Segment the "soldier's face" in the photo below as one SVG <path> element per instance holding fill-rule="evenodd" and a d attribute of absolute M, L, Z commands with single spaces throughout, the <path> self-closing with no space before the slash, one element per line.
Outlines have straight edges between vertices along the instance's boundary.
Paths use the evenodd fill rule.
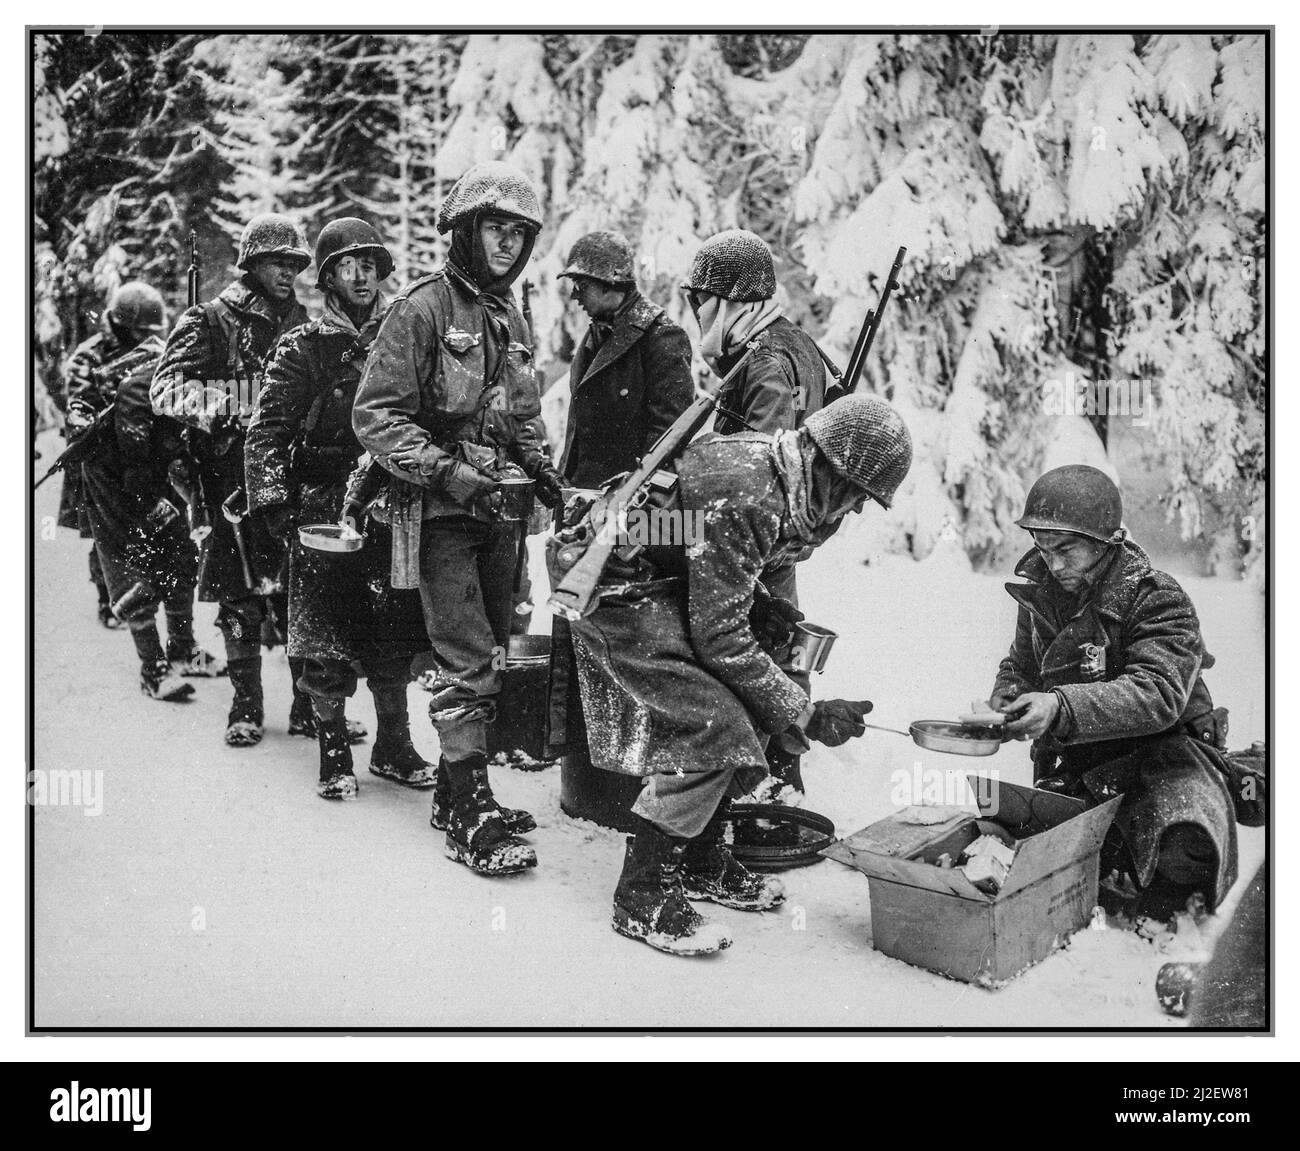
<path fill-rule="evenodd" d="M 326 279 L 327 288 L 337 294 L 348 304 L 361 309 L 367 308 L 376 297 L 378 290 L 378 268 L 376 259 L 363 253 L 359 255 L 344 255 L 331 267 Z"/>
<path fill-rule="evenodd" d="M 529 230 L 522 222 L 505 217 L 487 216 L 480 223 L 479 234 L 486 261 L 494 276 L 503 277 L 513 268 L 521 253 Z"/>
<path fill-rule="evenodd" d="M 1037 531 L 1032 533 L 1036 548 L 1055 580 L 1067 591 L 1076 592 L 1083 586 L 1086 573 L 1092 569 L 1105 552 L 1105 545 L 1088 537 L 1066 532 Z"/>
<path fill-rule="evenodd" d="M 274 299 L 285 300 L 292 294 L 294 282 L 298 274 L 299 266 L 297 262 L 277 256 L 267 256 L 255 261 L 250 270 L 268 294 Z"/>
<path fill-rule="evenodd" d="M 598 280 L 585 276 L 572 276 L 571 281 L 570 296 L 587 314 L 593 321 L 611 319 L 625 298 L 625 292 L 611 287 Z"/>

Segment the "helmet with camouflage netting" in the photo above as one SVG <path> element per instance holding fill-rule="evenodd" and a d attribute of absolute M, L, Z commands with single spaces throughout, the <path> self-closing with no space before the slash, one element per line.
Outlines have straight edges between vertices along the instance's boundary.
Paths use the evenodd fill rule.
<path fill-rule="evenodd" d="M 252 218 L 246 226 L 241 237 L 236 265 L 242 270 L 248 271 L 252 262 L 260 257 L 279 256 L 298 264 L 298 272 L 304 269 L 312 262 L 304 232 L 296 221 L 280 213 L 263 213 Z"/>
<path fill-rule="evenodd" d="M 883 507 L 890 507 L 895 493 L 912 465 L 912 446 L 910 434 L 899 413 L 886 401 L 870 394 L 853 394 L 839 399 L 809 416 L 803 425 L 836 472 L 864 490 Z"/>
<path fill-rule="evenodd" d="M 461 176 L 443 201 L 437 216 L 437 231 L 444 235 L 460 222 L 485 212 L 519 219 L 539 231 L 543 225 L 540 201 L 532 184 L 522 171 L 502 161 L 489 161 L 472 166 Z"/>
<path fill-rule="evenodd" d="M 769 299 L 776 293 L 776 282 L 772 254 L 768 245 L 755 233 L 740 228 L 719 232 L 705 241 L 695 255 L 688 280 L 681 286 L 686 289 L 705 292 L 739 302 L 751 302 Z"/>
<path fill-rule="evenodd" d="M 616 287 L 635 283 L 633 250 L 627 240 L 620 233 L 609 231 L 596 231 L 580 237 L 570 249 L 564 270 L 558 274 L 562 277 L 585 276 Z"/>
<path fill-rule="evenodd" d="M 161 294 L 150 285 L 141 281 L 133 281 L 122 285 L 113 293 L 107 312 L 108 320 L 119 328 L 135 331 L 159 332 L 165 329 L 165 306 Z"/>

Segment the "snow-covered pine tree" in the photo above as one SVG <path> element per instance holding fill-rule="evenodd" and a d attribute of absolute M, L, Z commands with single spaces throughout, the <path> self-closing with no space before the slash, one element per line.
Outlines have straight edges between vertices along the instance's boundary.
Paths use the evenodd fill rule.
<path fill-rule="evenodd" d="M 283 212 L 299 218 L 316 215 L 315 185 L 302 164 L 306 126 L 299 111 L 300 72 L 292 39 L 284 34 L 222 34 L 197 43 L 193 59 L 207 70 L 207 98 L 215 109 L 212 145 L 226 165 L 212 217 L 235 247 L 249 218 L 264 212 Z"/>
<path fill-rule="evenodd" d="M 327 115 L 316 120 L 312 132 L 315 147 L 323 146 L 329 158 L 322 167 L 322 188 L 330 194 L 329 211 L 318 220 L 322 225 L 329 216 L 357 214 L 373 223 L 387 241 L 396 263 L 391 286 L 397 288 L 437 267 L 446 251 L 446 241 L 435 232 L 436 209 L 449 184 L 438 176 L 434 162 L 447 125 L 447 90 L 463 38 L 429 34 L 354 37 L 324 47 L 320 75 L 328 79 Z M 354 154 L 362 146 L 369 160 L 359 168 L 346 162 L 350 138 Z"/>
<path fill-rule="evenodd" d="M 203 83 L 192 58 L 197 36 L 113 33 L 58 33 L 42 37 L 40 70 L 36 74 L 39 119 L 47 126 L 36 155 L 34 207 L 49 248 L 43 251 L 38 292 L 46 319 L 43 332 L 51 334 L 53 356 L 68 351 L 95 330 L 107 296 L 123 280 L 141 277 L 158 287 L 174 310 L 183 300 L 185 261 L 182 250 L 190 221 L 202 220 L 215 191 L 220 162 L 209 146 L 210 117 Z"/>

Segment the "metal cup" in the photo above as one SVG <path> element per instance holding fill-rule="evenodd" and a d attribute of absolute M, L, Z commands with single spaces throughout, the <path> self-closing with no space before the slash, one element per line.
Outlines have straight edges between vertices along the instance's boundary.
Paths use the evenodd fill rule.
<path fill-rule="evenodd" d="M 508 476 L 497 478 L 498 487 L 502 495 L 502 503 L 499 515 L 503 520 L 515 522 L 529 520 L 532 511 L 534 495 L 534 481 L 526 476 Z"/>
<path fill-rule="evenodd" d="M 806 673 L 822 672 L 827 662 L 832 647 L 838 636 L 836 632 L 818 625 L 805 622 L 799 622 L 794 625 L 794 636 L 791 643 L 789 667 L 793 670 Z"/>

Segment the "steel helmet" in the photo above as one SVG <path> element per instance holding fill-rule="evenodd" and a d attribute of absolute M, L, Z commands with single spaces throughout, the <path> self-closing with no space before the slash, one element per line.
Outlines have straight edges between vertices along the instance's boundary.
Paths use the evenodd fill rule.
<path fill-rule="evenodd" d="M 368 223 L 360 218 L 346 217 L 328 222 L 319 234 L 315 248 L 315 260 L 318 270 L 316 284 L 317 288 L 324 288 L 324 280 L 334 262 L 346 255 L 362 252 L 371 252 L 376 260 L 378 280 L 382 281 L 390 275 L 393 269 L 392 257 L 376 230 Z"/>
<path fill-rule="evenodd" d="M 1118 543 L 1123 539 L 1121 494 L 1107 473 L 1087 465 L 1076 464 L 1059 467 L 1046 472 L 1035 481 L 1028 494 L 1023 515 L 1015 521 L 1023 529 L 1066 532 L 1087 536 L 1105 543 Z"/>
<path fill-rule="evenodd" d="M 853 394 L 837 400 L 809 416 L 803 426 L 836 472 L 864 490 L 885 508 L 890 507 L 895 493 L 912 465 L 912 446 L 910 434 L 899 413 L 886 401 L 871 394 Z"/>
<path fill-rule="evenodd" d="M 771 248 L 757 235 L 748 230 L 734 229 L 717 233 L 705 241 L 695 255 L 688 280 L 680 286 L 686 289 L 706 292 L 738 302 L 753 302 L 771 298 L 777 289 Z"/>
<path fill-rule="evenodd" d="M 622 234 L 610 231 L 596 231 L 580 237 L 570 249 L 564 270 L 558 274 L 562 277 L 585 276 L 613 286 L 631 285 L 635 283 L 633 250 Z"/>
<path fill-rule="evenodd" d="M 299 225 L 289 217 L 278 213 L 263 213 L 252 218 L 246 226 L 241 237 L 236 265 L 243 271 L 249 270 L 251 263 L 258 258 L 272 255 L 286 257 L 299 264 L 299 271 L 304 269 L 312 262 L 305 235 Z"/>
<path fill-rule="evenodd" d="M 161 294 L 150 285 L 141 281 L 133 281 L 122 285 L 114 292 L 107 313 L 109 320 L 120 328 L 138 331 L 159 332 L 165 330 L 165 306 Z"/>
<path fill-rule="evenodd" d="M 543 225 L 540 201 L 532 184 L 522 171 L 505 162 L 491 161 L 474 165 L 464 173 L 452 188 L 440 207 L 437 217 L 437 231 L 444 235 L 465 218 L 471 219 L 482 211 L 520 219 L 539 231 Z"/>

